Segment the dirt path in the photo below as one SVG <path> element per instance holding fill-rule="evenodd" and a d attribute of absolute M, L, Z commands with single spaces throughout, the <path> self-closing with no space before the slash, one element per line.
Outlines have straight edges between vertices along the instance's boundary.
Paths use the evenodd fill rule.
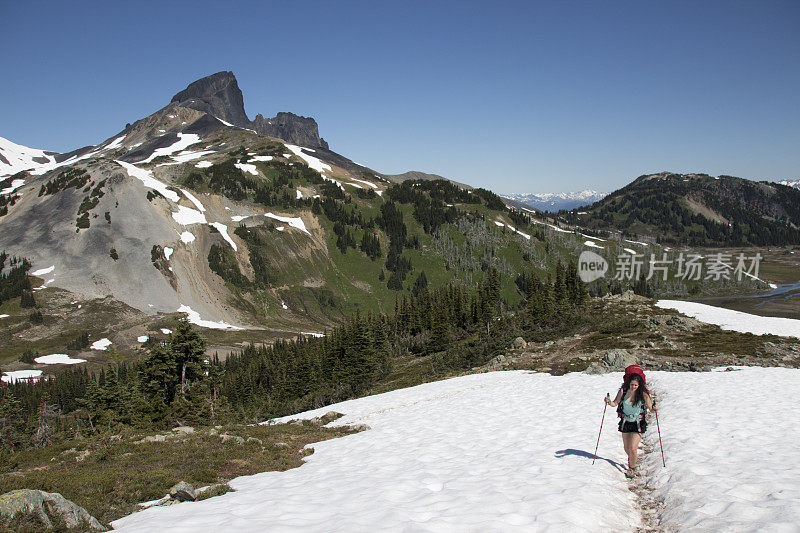
<path fill-rule="evenodd" d="M 630 491 L 634 493 L 638 510 L 642 518 L 642 526 L 637 529 L 637 533 L 661 533 L 665 531 L 661 526 L 659 518 L 664 508 L 664 503 L 657 500 L 654 494 L 653 487 L 647 484 L 647 477 L 638 472 L 635 477 L 629 480 L 628 486 Z M 651 415 L 648 421 L 649 430 L 642 440 L 640 462 L 647 456 L 655 453 L 660 464 L 661 460 L 661 451 L 659 447 L 655 417 Z M 653 398 L 657 399 L 654 393 Z"/>

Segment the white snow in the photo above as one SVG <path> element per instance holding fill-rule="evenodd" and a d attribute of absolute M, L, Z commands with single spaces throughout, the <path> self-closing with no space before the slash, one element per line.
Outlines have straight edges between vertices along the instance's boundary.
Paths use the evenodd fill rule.
<path fill-rule="evenodd" d="M 231 215 L 231 220 L 234 222 L 239 222 L 245 219 L 255 215 L 233 215 L 232 217 Z"/>
<path fill-rule="evenodd" d="M 603 247 L 590 240 L 586 240 L 584 243 L 585 246 L 595 248 L 603 249 Z"/>
<path fill-rule="evenodd" d="M 118 148 L 121 144 L 124 139 L 125 139 L 126 135 L 117 138 L 101 149 L 105 150 L 109 150 Z"/>
<path fill-rule="evenodd" d="M 304 223 L 300 217 L 288 217 L 276 215 L 270 212 L 265 214 L 265 216 L 286 223 L 290 226 L 300 230 L 311 236 L 310 232 L 306 228 Z"/>
<path fill-rule="evenodd" d="M 13 179 L 10 186 L 0 191 L 0 195 L 5 195 L 10 194 L 25 184 L 25 179 Z"/>
<path fill-rule="evenodd" d="M 115 162 L 121 165 L 129 175 L 142 181 L 145 186 L 157 191 L 166 198 L 174 202 L 179 202 L 179 195 L 174 191 L 168 188 L 166 184 L 153 177 L 152 171 L 140 168 L 126 162 L 116 160 Z"/>
<path fill-rule="evenodd" d="M 214 116 L 214 118 L 215 118 L 226 126 L 231 127 L 237 128 L 238 127 L 230 123 L 221 119 L 221 118 Z"/>
<path fill-rule="evenodd" d="M 184 189 L 180 189 L 183 194 L 191 201 L 200 212 L 205 212 L 206 210 L 200 201 L 190 192 Z"/>
<path fill-rule="evenodd" d="M 167 156 L 171 156 L 175 153 L 184 150 L 189 146 L 199 142 L 200 138 L 198 134 L 189 134 L 177 133 L 178 139 L 176 142 L 169 146 L 157 149 L 146 159 L 138 162 L 138 164 L 149 163 L 153 161 L 157 157 L 166 155 Z"/>
<path fill-rule="evenodd" d="M 185 231 L 180 234 L 180 239 L 183 243 L 188 244 L 194 241 L 195 237 L 191 232 Z"/>
<path fill-rule="evenodd" d="M 230 244 L 234 251 L 238 251 L 237 245 L 228 234 L 228 227 L 224 224 L 217 222 L 208 224 L 217 229 L 225 241 L 226 241 Z"/>
<path fill-rule="evenodd" d="M 364 189 L 364 187 L 363 186 L 356 183 L 349 182 L 346 184 L 360 189 Z"/>
<path fill-rule="evenodd" d="M 297 156 L 304 160 L 309 167 L 321 173 L 332 170 L 330 166 L 324 163 L 317 158 L 303 152 L 303 150 L 310 152 L 314 152 L 316 151 L 308 148 L 302 148 L 298 146 L 290 144 L 284 145 Z"/>
<path fill-rule="evenodd" d="M 234 166 L 245 172 L 249 173 L 253 175 L 258 176 L 258 171 L 255 165 L 246 163 L 235 163 Z"/>
<path fill-rule="evenodd" d="M 371 182 L 364 180 L 355 178 L 351 178 L 351 180 L 364 184 L 374 189 L 378 189 L 377 185 Z"/>
<path fill-rule="evenodd" d="M 353 435 L 312 444 L 314 451 L 300 468 L 236 478 L 229 483 L 236 491 L 200 502 L 147 509 L 113 522 L 115 530 L 130 532 L 161 530 L 188 532 L 212 528 L 216 531 L 505 531 L 634 531 L 644 526 L 623 472 L 625 457 L 613 410 L 603 411 L 602 396 L 617 391 L 622 374 L 590 375 L 574 373 L 562 376 L 518 371 L 471 375 L 340 403 L 291 417 L 306 419 L 334 410 L 346 415 L 331 425 L 366 423 L 371 429 Z M 644 438 L 653 450 L 643 458 L 639 468 L 642 481 L 652 488 L 657 501 L 663 501 L 661 531 L 795 531 L 800 519 L 797 443 L 800 427 L 785 416 L 779 431 L 765 431 L 764 424 L 774 419 L 764 406 L 775 405 L 774 391 L 781 391 L 780 411 L 787 415 L 800 409 L 800 370 L 777 368 L 746 368 L 731 372 L 672 373 L 648 372 L 649 383 L 659 399 L 659 425 L 653 419 Z M 595 465 L 592 460 L 601 417 L 604 421 Z M 662 467 L 657 431 L 661 431 L 667 468 Z"/>
<path fill-rule="evenodd" d="M 338 187 L 344 191 L 345 190 L 342 183 L 338 180 L 321 175 L 321 177 L 325 180 L 333 183 L 338 186 Z"/>
<path fill-rule="evenodd" d="M 55 265 L 52 265 L 52 266 L 31 272 L 32 277 L 33 276 L 41 276 L 54 272 L 55 268 Z"/>
<path fill-rule="evenodd" d="M 277 225 L 276 230 L 279 231 L 283 232 L 285 229 L 285 227 L 283 226 L 278 226 Z"/>
<path fill-rule="evenodd" d="M 311 332 L 300 332 L 300 334 L 304 335 L 308 335 L 319 338 L 325 337 L 325 334 L 323 333 Z"/>
<path fill-rule="evenodd" d="M 161 328 L 160 330 L 163 334 L 167 335 L 172 333 L 172 330 L 167 328 Z"/>
<path fill-rule="evenodd" d="M 288 308 L 288 306 L 284 303 L 286 302 L 281 301 L 281 305 L 284 310 L 287 310 Z"/>
<path fill-rule="evenodd" d="M 180 224 L 185 226 L 190 224 L 207 223 L 205 216 L 200 211 L 182 206 L 177 206 L 178 211 L 172 213 L 172 217 Z"/>
<path fill-rule="evenodd" d="M 273 160 L 273 156 L 254 156 L 249 159 L 250 163 L 259 161 L 266 162 Z"/>
<path fill-rule="evenodd" d="M 648 456 L 644 464 L 656 500 L 663 500 L 666 506 L 662 513 L 663 531 L 716 531 L 759 532 L 796 531 L 800 522 L 800 487 L 796 446 L 800 439 L 800 425 L 792 421 L 800 406 L 800 370 L 779 368 L 741 368 L 733 372 L 671 373 L 658 372 L 649 380 L 661 395 L 659 421 L 666 458 L 666 468 L 662 467 L 659 451 Z M 785 415 L 778 431 L 765 430 L 764 424 L 776 419 L 769 407 L 778 407 Z M 647 430 L 648 439 L 658 451 L 657 434 Z M 773 391 L 781 391 L 777 402 Z"/>
<path fill-rule="evenodd" d="M 628 248 L 623 248 L 624 251 L 632 255 L 638 255 L 639 253 L 638 251 Z"/>
<path fill-rule="evenodd" d="M 503 223 L 498 221 L 494 221 L 494 224 L 500 227 L 504 227 L 506 225 Z"/>
<path fill-rule="evenodd" d="M 44 356 L 38 357 L 34 359 L 35 362 L 41 364 L 75 364 L 82 363 L 87 361 L 84 359 L 76 358 L 72 358 L 67 354 L 52 354 Z"/>
<path fill-rule="evenodd" d="M 649 243 L 624 239 L 625 242 L 627 242 L 644 246 L 649 246 Z"/>
<path fill-rule="evenodd" d="M 100 350 L 104 351 L 113 343 L 109 339 L 104 338 L 94 342 L 90 347 L 90 349 L 95 350 Z"/>
<path fill-rule="evenodd" d="M 149 340 L 149 336 L 147 335 L 137 336 L 137 342 L 143 343 L 148 341 Z"/>
<path fill-rule="evenodd" d="M 215 151 L 201 151 L 197 152 L 187 151 L 183 151 L 181 152 L 170 156 L 173 160 L 172 162 L 168 162 L 162 163 L 156 166 L 169 166 L 181 164 L 187 162 L 215 153 Z"/>
<path fill-rule="evenodd" d="M 9 162 L 7 164 L 0 161 L 0 179 L 17 173 L 24 170 L 33 169 L 43 166 L 44 164 L 33 161 L 34 158 L 44 158 L 49 162 L 44 165 L 52 164 L 56 164 L 54 156 L 46 155 L 43 150 L 35 149 L 14 143 L 7 139 L 0 137 L 0 154 Z"/>
<path fill-rule="evenodd" d="M 302 199 L 303 197 L 303 196 L 302 192 L 298 189 L 296 191 L 296 199 Z"/>
<path fill-rule="evenodd" d="M 42 374 L 42 370 L 21 370 L 15 371 L 3 372 L 2 378 L 0 378 L 1 381 L 7 383 L 14 383 L 20 381 L 37 381 Z"/>
<path fill-rule="evenodd" d="M 0 319 L 4 318 L 8 318 L 10 315 L 6 314 L 0 314 Z"/>
<path fill-rule="evenodd" d="M 196 168 L 207 168 L 212 166 L 214 164 L 209 161 L 201 161 L 196 164 L 195 165 Z"/>
<path fill-rule="evenodd" d="M 672 300 L 658 300 L 655 305 L 660 308 L 672 309 L 706 323 L 720 326 L 724 330 L 731 330 L 746 333 L 752 333 L 757 335 L 772 334 L 782 336 L 800 338 L 800 320 L 787 318 L 773 317 L 765 317 L 695 302 L 691 302 Z"/>
<path fill-rule="evenodd" d="M 222 321 L 217 321 L 203 320 L 198 313 L 186 305 L 181 305 L 177 311 L 188 314 L 188 321 L 193 324 L 210 329 L 222 329 L 241 330 L 242 328 L 228 324 Z"/>
<path fill-rule="evenodd" d="M 174 250 L 170 247 L 164 247 L 163 249 L 165 258 L 168 260 L 169 260 Z"/>

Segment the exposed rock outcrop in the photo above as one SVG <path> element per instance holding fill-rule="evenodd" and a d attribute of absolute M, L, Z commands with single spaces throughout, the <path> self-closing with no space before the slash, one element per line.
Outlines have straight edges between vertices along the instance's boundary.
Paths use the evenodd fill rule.
<path fill-rule="evenodd" d="M 319 136 L 318 125 L 314 118 L 300 116 L 289 112 L 279 112 L 274 118 L 266 118 L 258 114 L 253 121 L 249 120 L 244 108 L 242 92 L 233 73 L 229 71 L 223 71 L 200 79 L 192 83 L 184 90 L 174 95 L 170 103 L 176 103 L 180 106 L 197 110 L 206 113 L 238 127 L 252 129 L 260 133 L 281 139 L 294 144 L 315 149 L 319 148 L 327 150 L 329 148 L 327 142 Z"/>
<path fill-rule="evenodd" d="M 289 112 L 279 112 L 275 117 L 267 119 L 259 113 L 252 122 L 251 128 L 259 133 L 286 140 L 291 143 L 306 147 L 328 149 L 329 147 L 326 141 L 319 136 L 318 123 L 312 118 L 299 116 Z"/>
<path fill-rule="evenodd" d="M 82 507 L 68 500 L 58 493 L 49 493 L 44 491 L 28 489 L 13 490 L 0 496 L 0 525 L 5 521 L 9 521 L 20 518 L 24 515 L 31 515 L 37 518 L 45 528 L 52 529 L 54 520 L 62 522 L 69 528 L 83 527 L 98 531 L 106 531 L 104 527 Z"/>
<path fill-rule="evenodd" d="M 173 96 L 171 102 L 177 102 L 180 106 L 190 108 L 207 113 L 240 127 L 250 127 L 250 121 L 245 112 L 243 102 L 243 96 L 233 72 L 223 71 L 200 79 L 192 83 L 184 90 Z"/>

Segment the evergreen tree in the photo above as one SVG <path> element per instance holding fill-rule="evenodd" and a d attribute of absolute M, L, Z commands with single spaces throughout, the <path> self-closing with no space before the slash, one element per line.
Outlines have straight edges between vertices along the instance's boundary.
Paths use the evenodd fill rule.
<path fill-rule="evenodd" d="M 170 340 L 169 347 L 175 366 L 175 370 L 181 396 L 184 397 L 193 382 L 204 379 L 205 364 L 204 359 L 206 343 L 197 331 L 193 329 L 186 319 L 180 321 Z"/>

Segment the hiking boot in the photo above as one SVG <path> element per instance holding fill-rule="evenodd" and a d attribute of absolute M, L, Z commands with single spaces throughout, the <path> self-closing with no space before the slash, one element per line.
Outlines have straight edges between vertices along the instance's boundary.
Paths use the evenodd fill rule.
<path fill-rule="evenodd" d="M 635 477 L 635 469 L 630 467 L 629 467 L 625 474 L 626 478 L 630 478 L 628 479 Z"/>

